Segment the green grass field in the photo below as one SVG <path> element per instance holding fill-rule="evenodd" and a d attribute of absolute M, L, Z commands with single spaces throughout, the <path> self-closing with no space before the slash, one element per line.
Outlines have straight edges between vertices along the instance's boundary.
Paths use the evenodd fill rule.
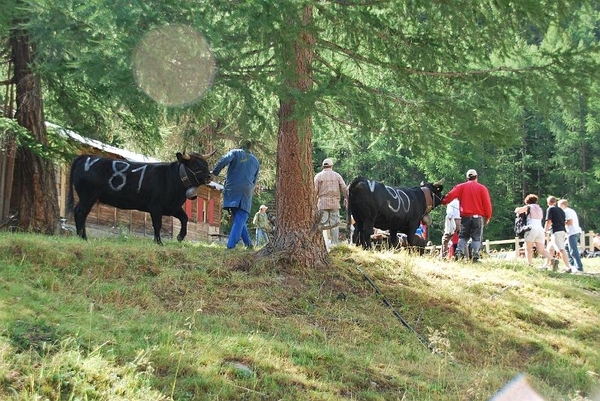
<path fill-rule="evenodd" d="M 321 271 L 305 267 L 293 268 L 255 259 L 254 254 L 241 248 L 230 252 L 221 246 L 167 240 L 162 248 L 145 238 L 99 238 L 85 242 L 75 238 L 0 233 L 1 375 L 0 399 L 18 400 L 488 400 L 515 376 L 523 373 L 531 387 L 546 400 L 600 400 L 600 258 L 584 259 L 585 275 L 555 273 L 528 268 L 523 260 L 484 259 L 476 265 L 388 252 L 368 252 L 343 245 L 332 250 L 330 268 Z"/>

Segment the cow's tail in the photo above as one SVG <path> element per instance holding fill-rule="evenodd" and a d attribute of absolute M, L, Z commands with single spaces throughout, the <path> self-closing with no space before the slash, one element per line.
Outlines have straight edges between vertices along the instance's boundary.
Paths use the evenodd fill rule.
<path fill-rule="evenodd" d="M 354 239 L 352 237 L 352 225 L 353 216 L 351 206 L 352 202 L 351 201 L 351 195 L 355 186 L 361 181 L 362 177 L 356 177 L 350 184 L 348 187 L 348 195 L 346 212 L 347 232 L 349 236 L 349 243 L 352 244 Z"/>
<path fill-rule="evenodd" d="M 348 244 L 352 244 L 353 239 L 352 238 L 352 217 L 351 206 L 350 197 L 350 193 L 348 190 L 348 195 L 346 211 L 346 231 L 348 235 Z"/>
<path fill-rule="evenodd" d="M 76 158 L 72 163 L 71 166 L 69 178 L 69 189 L 67 198 L 66 209 L 65 214 L 68 215 L 74 211 L 74 202 L 73 181 L 74 171 L 76 167 L 78 159 L 80 158 Z M 66 217 L 68 216 L 63 216 Z"/>

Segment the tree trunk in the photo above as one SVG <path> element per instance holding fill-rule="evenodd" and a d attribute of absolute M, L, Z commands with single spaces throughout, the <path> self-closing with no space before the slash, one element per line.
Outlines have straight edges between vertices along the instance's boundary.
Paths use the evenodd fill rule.
<path fill-rule="evenodd" d="M 17 150 L 14 173 L 13 202 L 18 212 L 18 225 L 20 229 L 46 234 L 54 234 L 58 232 L 59 222 L 59 213 L 56 183 L 56 174 L 54 164 L 51 160 L 43 159 L 28 148 L 21 146 Z M 30 131 L 35 142 L 40 144 L 44 147 L 48 145 L 48 141 L 44 118 L 41 85 L 39 76 L 35 75 L 31 69 L 33 61 L 33 50 L 27 34 L 17 30 L 11 37 L 12 54 L 14 63 L 15 71 L 17 113 L 16 117 L 19 124 Z"/>
<path fill-rule="evenodd" d="M 303 115 L 298 106 L 298 99 L 292 94 L 284 92 L 280 97 L 278 140 L 277 153 L 276 206 L 276 226 L 274 239 L 258 253 L 262 256 L 276 256 L 279 262 L 292 266 L 297 265 L 314 268 L 321 268 L 329 265 L 329 259 L 321 231 L 317 228 L 316 203 L 313 180 L 314 176 L 312 158 L 312 120 L 310 115 Z M 288 65 L 292 66 L 283 88 L 291 88 L 291 92 L 306 93 L 312 88 L 311 71 L 314 54 L 314 39 L 311 33 L 305 30 L 289 49 L 284 49 Z M 312 25 L 312 8 L 308 6 L 304 8 L 302 17 L 304 26 Z M 312 107 L 302 107 L 304 111 Z"/>
<path fill-rule="evenodd" d="M 0 159 L 0 224 L 10 216 L 11 193 L 14 174 L 14 165 L 16 149 L 15 139 L 13 135 L 8 135 L 5 137 L 0 139 L 0 152 L 2 156 Z"/>

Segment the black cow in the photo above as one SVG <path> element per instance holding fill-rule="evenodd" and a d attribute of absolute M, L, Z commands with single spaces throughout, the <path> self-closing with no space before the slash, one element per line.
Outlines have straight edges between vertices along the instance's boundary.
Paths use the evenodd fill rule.
<path fill-rule="evenodd" d="M 371 248 L 371 237 L 375 227 L 382 230 L 389 230 L 391 246 L 396 247 L 398 242 L 398 233 L 406 233 L 409 246 L 415 246 L 415 233 L 422 219 L 429 219 L 428 213 L 442 202 L 443 179 L 435 183 L 421 183 L 421 187 L 405 188 L 394 188 L 379 182 L 362 177 L 356 177 L 349 186 L 348 214 L 351 214 L 355 221 L 355 228 L 352 240 L 354 244 L 361 245 L 366 249 Z"/>
<path fill-rule="evenodd" d="M 77 235 L 87 240 L 85 225 L 86 219 L 92 207 L 99 202 L 121 209 L 134 209 L 150 213 L 154 230 L 154 241 L 162 246 L 160 234 L 162 223 L 162 216 L 173 216 L 180 220 L 181 228 L 177 238 L 181 242 L 186 235 L 188 218 L 182 207 L 187 197 L 191 198 L 196 196 L 197 187 L 210 183 L 212 178 L 206 158 L 212 155 L 186 154 L 176 153 L 178 162 L 166 163 L 144 163 L 113 159 L 91 155 L 83 155 L 76 158 L 72 164 L 70 174 L 70 184 L 68 201 L 69 209 L 73 210 Z M 74 207 L 73 186 L 79 198 L 78 204 Z"/>

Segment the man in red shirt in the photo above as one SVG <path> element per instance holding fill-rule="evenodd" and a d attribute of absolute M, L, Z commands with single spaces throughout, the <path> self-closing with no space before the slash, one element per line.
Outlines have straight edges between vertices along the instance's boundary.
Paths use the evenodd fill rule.
<path fill-rule="evenodd" d="M 483 185 L 478 182 L 478 173 L 473 169 L 469 169 L 466 175 L 468 181 L 458 184 L 443 198 L 442 203 L 446 205 L 455 199 L 459 199 L 460 206 L 461 224 L 459 235 L 459 240 L 455 256 L 457 260 L 469 255 L 468 248 L 469 250 L 468 242 L 471 238 L 471 258 L 474 262 L 478 261 L 480 255 L 479 252 L 482 244 L 483 230 L 484 226 L 488 224 L 492 215 L 492 206 L 488 189 Z"/>

